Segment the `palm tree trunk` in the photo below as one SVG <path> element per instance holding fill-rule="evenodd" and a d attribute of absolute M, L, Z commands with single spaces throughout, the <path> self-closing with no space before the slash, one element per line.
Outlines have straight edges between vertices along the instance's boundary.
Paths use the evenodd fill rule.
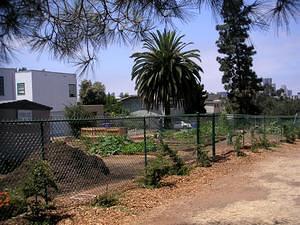
<path fill-rule="evenodd" d="M 171 118 L 169 117 L 168 116 L 170 116 L 171 112 L 170 101 L 168 101 L 164 104 L 165 116 L 167 116 L 165 119 L 164 120 L 164 125 L 165 129 L 170 129 L 171 127 Z"/>

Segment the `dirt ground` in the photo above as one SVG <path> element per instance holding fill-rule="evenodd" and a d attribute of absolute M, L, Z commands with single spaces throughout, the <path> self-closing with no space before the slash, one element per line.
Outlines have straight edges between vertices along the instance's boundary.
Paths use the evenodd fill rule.
<path fill-rule="evenodd" d="M 237 173 L 232 173 L 215 181 L 212 185 L 209 192 L 205 192 L 199 191 L 188 197 L 182 197 L 156 208 L 137 218 L 135 224 L 186 225 L 198 224 L 205 225 L 239 225 L 243 224 L 247 225 L 270 224 L 300 224 L 300 143 L 296 145 L 283 145 L 282 148 L 289 148 L 289 150 L 284 152 L 277 152 L 272 154 L 264 160 L 258 163 L 248 171 L 242 169 Z"/>
<path fill-rule="evenodd" d="M 247 152 L 248 156 L 239 158 L 231 154 L 226 156 L 209 168 L 195 168 L 189 176 L 180 177 L 174 176 L 167 178 L 163 187 L 155 189 L 136 188 L 123 193 L 118 206 L 106 209 L 87 206 L 74 207 L 65 211 L 66 219 L 60 220 L 59 225 L 88 224 L 101 224 L 106 225 L 110 224 L 139 225 L 226 225 L 268 225 L 283 224 L 296 225 L 300 224 L 300 141 L 295 144 L 282 144 L 271 151 L 264 151 L 260 153 L 253 153 Z"/>

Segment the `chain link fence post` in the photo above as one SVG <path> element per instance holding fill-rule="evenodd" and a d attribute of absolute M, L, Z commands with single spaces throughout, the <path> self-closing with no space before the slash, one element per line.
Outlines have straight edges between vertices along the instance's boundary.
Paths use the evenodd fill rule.
<path fill-rule="evenodd" d="M 216 142 L 215 138 L 216 134 L 215 136 L 215 118 L 216 120 L 215 115 L 215 113 L 213 113 L 212 116 L 212 138 L 211 136 L 212 140 L 211 138 L 212 144 L 212 156 L 214 160 L 216 156 L 216 147 L 215 143 L 216 145 L 215 140 Z"/>
<path fill-rule="evenodd" d="M 146 117 L 144 117 L 143 120 L 144 137 L 144 153 L 145 167 L 146 170 L 147 166 L 147 144 L 146 129 L 147 128 L 146 125 L 147 127 L 146 121 Z"/>
<path fill-rule="evenodd" d="M 41 142 L 41 158 L 42 160 L 46 160 L 45 155 L 45 138 L 44 127 L 44 123 L 42 120 L 40 123 Z M 45 192 L 45 200 L 47 206 L 48 204 L 48 192 L 46 184 L 45 183 L 45 188 L 44 186 Z"/>

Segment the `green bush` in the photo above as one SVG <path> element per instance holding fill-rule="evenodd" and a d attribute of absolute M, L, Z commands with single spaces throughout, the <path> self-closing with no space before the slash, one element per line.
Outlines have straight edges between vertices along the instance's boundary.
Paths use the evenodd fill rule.
<path fill-rule="evenodd" d="M 243 138 L 242 134 L 238 134 L 235 139 L 234 145 L 234 149 L 237 155 L 237 156 L 241 157 L 242 156 L 246 156 L 246 155 L 242 150 L 241 152 L 242 144 L 242 138 Z"/>
<path fill-rule="evenodd" d="M 41 212 L 46 209 L 45 203 L 49 200 L 51 200 L 48 194 L 49 189 L 58 190 L 58 188 L 55 182 L 53 172 L 52 174 L 51 168 L 48 162 L 44 160 L 38 160 L 34 164 L 30 166 L 30 170 L 25 179 L 22 189 L 23 194 L 26 199 L 33 198 L 33 201 L 28 202 L 33 218 L 38 218 L 41 216 Z"/>
<path fill-rule="evenodd" d="M 136 143 L 124 136 L 100 136 L 102 137 L 98 137 L 95 141 L 89 138 L 84 138 L 82 139 L 86 146 L 89 152 L 93 154 L 97 154 L 105 156 L 109 155 L 122 154 L 133 154 L 140 153 L 144 151 L 144 142 L 140 142 Z M 156 145 L 152 139 L 147 139 L 147 151 L 155 151 L 156 149 Z"/>
<path fill-rule="evenodd" d="M 85 110 L 81 105 L 71 105 L 65 107 L 65 117 L 70 120 L 68 122 L 71 128 L 72 133 L 75 137 L 79 137 L 81 128 L 90 127 L 94 126 L 96 122 L 87 120 L 93 117 L 93 115 Z"/>
<path fill-rule="evenodd" d="M 105 193 L 105 194 L 98 196 L 93 200 L 92 205 L 93 206 L 99 207 L 103 207 L 108 208 L 117 205 L 119 201 L 119 195 L 115 193 Z"/>
<path fill-rule="evenodd" d="M 148 166 L 147 166 L 145 174 L 142 180 L 141 180 L 146 187 L 159 187 L 161 179 L 165 176 L 171 174 L 172 165 L 170 161 L 161 155 L 160 155 L 154 160 L 149 162 Z"/>
<path fill-rule="evenodd" d="M 295 128 L 293 125 L 289 125 L 285 124 L 284 126 L 283 124 L 283 134 L 286 139 L 286 142 L 289 143 L 294 143 L 296 139 L 296 135 Z"/>
<path fill-rule="evenodd" d="M 167 144 L 165 144 L 161 139 L 161 151 L 157 158 L 154 160 L 149 162 L 145 171 L 144 177 L 140 180 L 147 187 L 158 187 L 160 186 L 160 182 L 163 177 L 167 175 L 184 175 L 188 174 L 189 170 L 189 169 L 185 164 L 181 158 L 177 155 L 177 152 L 169 148 Z"/>
<path fill-rule="evenodd" d="M 208 152 L 205 150 L 203 145 L 199 145 L 196 150 L 197 156 L 197 163 L 202 167 L 210 167 L 211 165 L 211 160 L 209 156 L 208 157 Z"/>
<path fill-rule="evenodd" d="M 27 211 L 27 206 L 26 201 L 24 197 L 19 191 L 15 190 L 10 190 L 12 191 L 0 192 L 0 221 L 3 220 L 8 219 L 12 217 L 14 217 Z"/>

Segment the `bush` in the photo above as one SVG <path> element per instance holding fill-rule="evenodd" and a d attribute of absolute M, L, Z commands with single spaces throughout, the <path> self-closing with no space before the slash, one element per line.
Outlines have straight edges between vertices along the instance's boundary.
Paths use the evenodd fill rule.
<path fill-rule="evenodd" d="M 27 207 L 25 198 L 19 192 L 15 190 L 10 191 L 0 192 L 0 221 L 3 220 L 8 219 L 12 217 L 16 216 L 23 213 L 27 211 Z"/>
<path fill-rule="evenodd" d="M 146 187 L 159 187 L 161 179 L 165 176 L 171 174 L 172 165 L 170 161 L 161 155 L 160 155 L 154 160 L 149 162 L 148 166 L 147 166 L 145 174 L 142 180 L 141 180 Z"/>
<path fill-rule="evenodd" d="M 26 178 L 23 185 L 22 190 L 24 197 L 31 200 L 27 202 L 29 207 L 30 207 L 33 218 L 37 218 L 40 217 L 40 213 L 46 209 L 46 202 L 50 199 L 48 195 L 48 189 L 53 189 L 57 191 L 58 188 L 54 180 L 54 176 L 51 170 L 51 168 L 48 162 L 43 160 L 39 160 L 32 165 Z"/>
<path fill-rule="evenodd" d="M 93 206 L 99 207 L 103 207 L 108 208 L 117 205 L 119 201 L 119 195 L 115 193 L 105 193 L 105 194 L 98 196 L 93 200 L 92 205 Z"/>
<path fill-rule="evenodd" d="M 210 167 L 211 165 L 211 161 L 208 155 L 208 152 L 205 150 L 203 145 L 199 145 L 196 150 L 197 156 L 197 163 L 202 167 Z"/>
<path fill-rule="evenodd" d="M 246 156 L 246 154 L 245 153 L 241 151 L 242 145 L 242 134 L 238 134 L 236 137 L 234 144 L 234 149 L 237 155 L 237 156 L 241 157 L 242 156 Z"/>
<path fill-rule="evenodd" d="M 91 127 L 95 125 L 95 121 L 93 121 L 85 120 L 93 117 L 91 113 L 87 112 L 81 105 L 72 105 L 70 106 L 66 106 L 65 109 L 65 117 L 70 120 L 68 122 L 71 128 L 72 133 L 75 137 L 79 137 L 81 128 L 87 127 Z"/>
<path fill-rule="evenodd" d="M 160 140 L 161 142 L 162 148 L 161 146 L 161 151 L 157 158 L 149 163 L 146 169 L 144 176 L 141 180 L 146 187 L 158 187 L 160 186 L 160 182 L 163 177 L 167 175 L 184 175 L 188 174 L 189 170 L 189 169 L 185 164 L 181 158 L 177 155 L 177 152 L 169 148 L 168 145 L 164 144 L 162 140 Z"/>
<path fill-rule="evenodd" d="M 294 143 L 296 139 L 296 135 L 295 128 L 294 129 L 293 125 L 288 125 L 286 123 L 283 127 L 283 134 L 286 139 L 286 142 L 289 143 Z"/>

